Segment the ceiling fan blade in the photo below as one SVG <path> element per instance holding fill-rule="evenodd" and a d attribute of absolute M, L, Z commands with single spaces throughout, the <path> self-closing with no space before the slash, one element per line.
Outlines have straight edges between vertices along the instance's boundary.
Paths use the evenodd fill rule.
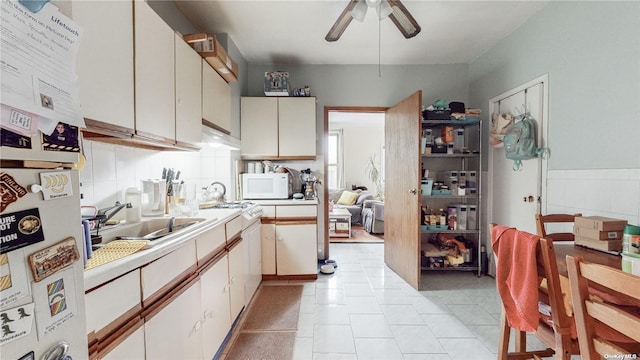
<path fill-rule="evenodd" d="M 351 14 L 352 11 L 355 7 L 359 0 L 350 0 L 349 4 L 345 8 L 331 28 L 324 39 L 329 42 L 337 41 L 345 30 L 353 18 Z"/>
<path fill-rule="evenodd" d="M 392 9 L 393 10 L 389 17 L 398 28 L 405 38 L 409 38 L 413 37 L 418 34 L 421 30 L 421 28 L 413 17 L 409 12 L 399 0 L 387 0 Z"/>

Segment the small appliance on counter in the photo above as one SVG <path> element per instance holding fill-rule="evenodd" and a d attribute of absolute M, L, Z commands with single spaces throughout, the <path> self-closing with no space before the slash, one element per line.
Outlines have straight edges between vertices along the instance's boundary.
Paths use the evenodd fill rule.
<path fill-rule="evenodd" d="M 242 191 L 244 199 L 289 199 L 289 174 L 277 172 L 278 173 L 249 173 L 241 174 L 242 180 Z"/>
<path fill-rule="evenodd" d="M 316 198 L 316 194 L 315 187 L 316 177 L 311 174 L 311 170 L 308 168 L 304 170 L 301 170 L 301 174 L 300 174 L 302 182 L 302 186 L 301 193 L 304 194 L 304 200 L 312 200 Z"/>

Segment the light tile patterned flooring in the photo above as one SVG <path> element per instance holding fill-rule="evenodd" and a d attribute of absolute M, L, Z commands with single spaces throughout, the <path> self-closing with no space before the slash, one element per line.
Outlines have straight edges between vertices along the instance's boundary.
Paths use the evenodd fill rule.
<path fill-rule="evenodd" d="M 493 278 L 485 276 L 480 278 L 469 272 L 424 272 L 422 291 L 417 291 L 384 265 L 384 244 L 332 244 L 330 246 L 330 258 L 337 261 L 338 267 L 333 275 L 319 274 L 318 280 L 311 282 L 303 282 L 304 287 L 293 359 L 332 360 L 386 360 L 403 359 L 407 360 L 496 359 L 501 307 Z M 528 341 L 535 346 L 539 346 L 535 338 L 529 337 Z M 283 284 L 274 282 L 265 285 Z"/>

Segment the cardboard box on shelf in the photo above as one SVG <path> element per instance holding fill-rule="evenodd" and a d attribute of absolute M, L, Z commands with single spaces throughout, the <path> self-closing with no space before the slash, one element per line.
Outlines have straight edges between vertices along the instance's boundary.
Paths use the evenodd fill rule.
<path fill-rule="evenodd" d="M 600 240 L 621 240 L 623 235 L 623 231 L 619 230 L 611 231 L 601 231 L 596 229 L 592 229 L 581 227 L 576 226 L 574 229 L 574 235 L 591 239 Z"/>
<path fill-rule="evenodd" d="M 200 34 L 191 34 L 183 36 L 184 40 L 192 46 L 216 71 L 223 78 L 228 82 L 236 82 L 238 79 L 238 65 L 229 57 L 227 52 L 218 41 L 215 34 L 198 33 Z"/>
<path fill-rule="evenodd" d="M 588 238 L 575 235 L 575 244 L 597 250 L 607 251 L 622 252 L 622 240 L 601 240 Z"/>
<path fill-rule="evenodd" d="M 574 223 L 574 227 L 577 227 L 602 231 L 622 231 L 627 224 L 626 220 L 605 217 L 597 216 L 589 216 L 587 217 L 576 217 Z"/>

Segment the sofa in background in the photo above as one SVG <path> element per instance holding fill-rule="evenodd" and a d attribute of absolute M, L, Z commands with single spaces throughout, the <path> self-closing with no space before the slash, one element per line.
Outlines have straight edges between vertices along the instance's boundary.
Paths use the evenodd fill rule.
<path fill-rule="evenodd" d="M 329 200 L 334 203 L 334 208 L 342 208 L 348 210 L 351 214 L 351 224 L 363 225 L 362 218 L 362 212 L 365 200 L 374 200 L 374 195 L 368 191 L 358 190 L 334 189 L 329 189 Z M 348 191 L 347 195 L 358 194 L 349 198 L 355 199 L 353 203 L 340 203 L 340 201 L 343 196 L 345 191 Z"/>
<path fill-rule="evenodd" d="M 365 232 L 366 231 L 373 234 L 384 234 L 384 202 L 379 200 L 365 200 L 363 204 L 362 215 L 362 221 Z"/>

